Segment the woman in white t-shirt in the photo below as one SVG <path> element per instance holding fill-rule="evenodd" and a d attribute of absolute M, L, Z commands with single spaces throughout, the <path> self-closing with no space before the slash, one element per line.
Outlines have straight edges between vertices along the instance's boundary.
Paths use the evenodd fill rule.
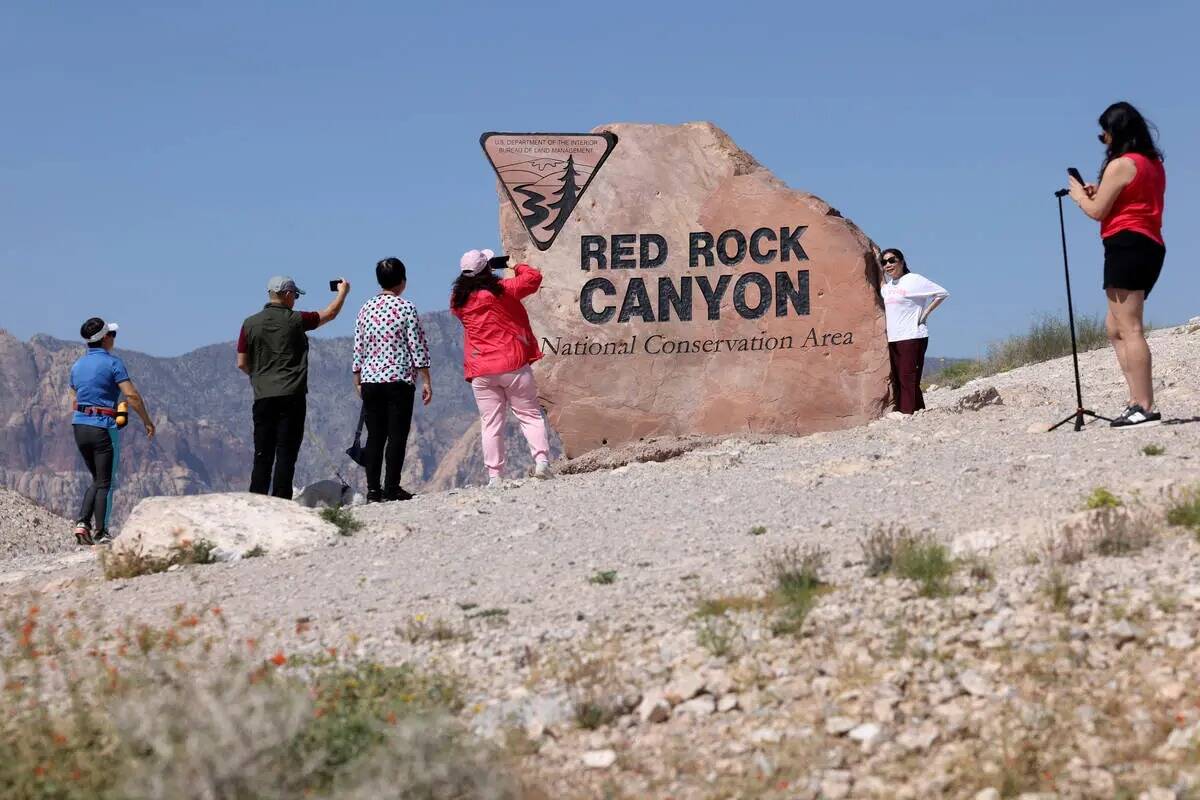
<path fill-rule="evenodd" d="M 929 315 L 950 295 L 945 289 L 920 275 L 909 271 L 901 250 L 890 248 L 881 252 L 881 263 L 884 274 L 881 291 L 885 306 L 891 370 L 892 393 L 894 408 L 904 414 L 911 414 L 925 406 L 920 385 L 928 339 L 926 324 Z"/>

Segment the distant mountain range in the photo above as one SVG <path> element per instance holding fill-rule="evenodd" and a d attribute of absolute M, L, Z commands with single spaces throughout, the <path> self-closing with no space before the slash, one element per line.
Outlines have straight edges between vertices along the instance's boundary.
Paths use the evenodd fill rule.
<path fill-rule="evenodd" d="M 252 457 L 251 393 L 247 378 L 237 369 L 233 342 L 203 347 L 175 358 L 160 358 L 118 348 L 158 427 L 157 439 L 149 445 L 139 421 L 133 419 L 124 433 L 114 516 L 122 521 L 137 501 L 145 497 L 246 489 Z M 68 369 L 84 350 L 81 344 L 38 335 L 26 343 L 0 329 L 0 487 L 12 489 L 71 519 L 89 477 L 75 448 L 68 410 Z M 427 409 L 417 405 L 404 473 L 404 486 L 413 491 L 442 489 L 485 481 L 475 403 L 468 383 L 462 379 L 462 326 L 447 311 L 422 314 L 433 362 L 434 401 Z M 310 392 L 306 434 L 295 479 L 298 485 L 340 474 L 359 491 L 366 490 L 362 470 L 344 456 L 358 418 L 359 402 L 353 390 L 350 371 L 352 342 L 351 338 L 310 338 Z M 517 427 L 509 426 L 508 461 L 512 474 L 532 464 Z"/>

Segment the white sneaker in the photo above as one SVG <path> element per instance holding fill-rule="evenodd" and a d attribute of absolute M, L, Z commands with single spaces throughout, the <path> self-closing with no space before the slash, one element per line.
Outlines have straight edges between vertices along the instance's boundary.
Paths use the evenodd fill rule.
<path fill-rule="evenodd" d="M 503 484 L 503 478 L 497 475 L 495 476 L 490 476 L 487 484 L 487 488 L 500 488 Z"/>
<path fill-rule="evenodd" d="M 548 462 L 540 461 L 536 463 L 533 475 L 536 479 L 551 479 L 554 475 Z"/>

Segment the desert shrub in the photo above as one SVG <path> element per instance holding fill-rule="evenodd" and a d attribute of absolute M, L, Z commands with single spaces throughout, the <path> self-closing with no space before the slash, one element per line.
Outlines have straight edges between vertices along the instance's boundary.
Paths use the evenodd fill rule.
<path fill-rule="evenodd" d="M 896 549 L 891 571 L 898 577 L 916 581 L 920 584 L 920 594 L 924 597 L 941 597 L 950 593 L 950 580 L 956 569 L 956 565 L 945 546 L 927 537 L 910 537 L 901 541 Z"/>
<path fill-rule="evenodd" d="M 729 612 L 739 612 L 760 610 L 773 604 L 773 600 L 770 596 L 762 598 L 745 595 L 724 595 L 714 597 L 702 598 L 697 601 L 695 614 L 697 618 L 723 616 Z"/>
<path fill-rule="evenodd" d="M 1105 487 L 1095 487 L 1091 493 L 1085 501 L 1085 509 L 1092 510 L 1102 508 L 1115 508 L 1123 505 L 1121 500 Z"/>
<path fill-rule="evenodd" d="M 820 574 L 828 555 L 826 551 L 814 547 L 802 548 L 797 545 L 783 548 L 767 557 L 763 569 L 769 581 L 778 615 L 772 626 L 775 635 L 799 634 L 809 613 L 815 605 L 823 586 Z"/>
<path fill-rule="evenodd" d="M 1151 443 L 1144 446 L 1141 451 L 1145 456 L 1156 456 L 1163 455 L 1166 451 L 1164 446 L 1155 443 Z"/>
<path fill-rule="evenodd" d="M 455 680 L 409 667 L 338 661 L 293 662 L 279 651 L 265 659 L 253 641 L 234 640 L 211 627 L 220 610 L 190 615 L 180 608 L 169 626 L 120 629 L 115 636 L 94 641 L 95 622 L 84 623 L 73 614 L 47 625 L 35 605 L 6 623 L 0 646 L 0 797 L 70 800 L 230 800 L 399 796 L 429 800 L 445 797 L 500 800 L 522 796 L 514 782 L 496 764 L 496 756 L 471 740 L 449 716 L 462 705 Z"/>
<path fill-rule="evenodd" d="M 956 388 L 973 379 L 1011 370 L 1019 367 L 1069 355 L 1071 351 L 1070 329 L 1066 320 L 1046 313 L 1033 321 L 1027 332 L 990 344 L 985 358 L 951 364 L 937 374 L 936 382 Z M 1078 347 L 1081 352 L 1102 348 L 1108 345 L 1107 333 L 1101 316 L 1076 316 L 1076 334 Z"/>
<path fill-rule="evenodd" d="M 321 509 L 320 516 L 326 521 L 334 525 L 342 536 L 349 536 L 363 528 L 363 523 L 359 520 L 346 508 L 339 506 L 337 507 L 328 507 Z"/>
<path fill-rule="evenodd" d="M 154 557 L 145 554 L 140 547 L 135 549 L 125 549 L 115 552 L 107 548 L 97 551 L 102 571 L 106 579 L 127 579 L 144 575 L 163 572 L 176 565 L 210 564 L 216 562 L 216 545 L 209 541 L 201 539 L 194 541 L 184 540 L 171 547 L 167 557 Z"/>
<path fill-rule="evenodd" d="M 765 535 L 768 529 L 764 526 L 760 525 L 757 525 L 750 528 L 749 534 L 753 536 L 758 536 Z"/>
<path fill-rule="evenodd" d="M 1200 487 L 1196 487 L 1173 496 L 1166 517 L 1168 524 L 1187 528 L 1200 535 Z"/>
<path fill-rule="evenodd" d="M 1092 518 L 1095 531 L 1095 544 L 1096 552 L 1104 556 L 1113 556 L 1126 555 L 1137 552 L 1149 545 L 1156 536 L 1155 520 L 1148 511 L 1140 507 L 1134 507 L 1129 509 L 1106 507 L 1097 511 Z"/>
<path fill-rule="evenodd" d="M 698 625 L 696 633 L 697 643 L 712 655 L 719 658 L 725 657 L 731 654 L 738 629 L 737 623 L 723 616 L 703 616 L 698 618 Z"/>
<path fill-rule="evenodd" d="M 892 568 L 897 550 L 901 543 L 912 538 L 906 527 L 890 524 L 878 525 L 868 532 L 864 537 L 860 537 L 859 542 L 868 577 L 877 577 L 888 573 Z"/>
<path fill-rule="evenodd" d="M 443 642 L 457 640 L 466 640 L 470 638 L 469 631 L 457 629 L 451 623 L 440 617 L 431 620 L 422 614 L 418 614 L 397 625 L 395 629 L 396 633 L 407 641 L 414 644 L 423 641 Z"/>
<path fill-rule="evenodd" d="M 618 574 L 616 570 L 605 570 L 603 571 L 598 571 L 588 578 L 588 582 L 597 585 L 610 585 L 616 582 Z"/>

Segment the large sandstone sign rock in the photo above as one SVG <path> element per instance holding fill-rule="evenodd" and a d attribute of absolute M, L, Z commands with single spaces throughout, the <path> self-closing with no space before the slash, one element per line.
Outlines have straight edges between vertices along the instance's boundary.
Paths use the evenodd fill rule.
<path fill-rule="evenodd" d="M 555 169 L 560 193 L 577 191 L 575 171 L 592 180 L 549 248 L 539 252 L 501 186 L 500 228 L 505 252 L 544 270 L 543 288 L 526 304 L 546 357 L 535 367 L 545 408 L 568 456 L 653 435 L 809 432 L 857 426 L 881 415 L 889 394 L 889 362 L 873 244 L 856 226 L 816 196 L 788 188 L 714 125 L 696 122 L 679 126 L 616 124 L 595 129 L 617 135 L 616 147 L 593 176 L 585 164 L 555 163 L 552 149 L 529 157 L 550 177 L 536 185 L 550 207 L 554 202 Z M 533 152 L 547 142 L 531 141 Z"/>

